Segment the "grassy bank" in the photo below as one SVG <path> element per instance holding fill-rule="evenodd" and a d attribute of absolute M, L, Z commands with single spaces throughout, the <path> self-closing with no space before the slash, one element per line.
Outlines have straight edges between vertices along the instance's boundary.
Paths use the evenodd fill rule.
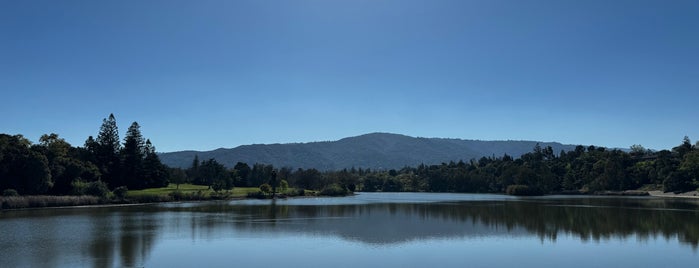
<path fill-rule="evenodd" d="M 188 184 L 180 184 L 178 188 L 175 184 L 171 184 L 166 187 L 158 188 L 152 188 L 140 190 L 129 190 L 126 195 L 126 197 L 135 197 L 153 195 L 170 195 L 176 192 L 179 192 L 183 194 L 200 194 L 205 197 L 211 196 L 213 193 L 214 195 L 218 194 L 207 186 Z M 242 197 L 246 196 L 250 192 L 255 192 L 259 191 L 259 188 L 253 187 L 236 187 L 230 191 L 220 191 L 220 193 L 229 193 L 233 197 Z"/>
<path fill-rule="evenodd" d="M 212 200 L 238 199 L 247 198 L 271 198 L 271 195 L 262 193 L 258 187 L 236 187 L 231 190 L 225 190 L 217 192 L 206 186 L 187 184 L 180 184 L 178 188 L 175 184 L 170 184 L 169 186 L 160 188 L 154 188 L 139 190 L 129 190 L 126 194 L 125 201 L 131 203 L 163 202 L 174 201 Z M 276 194 L 277 197 L 310 196 L 323 195 L 317 191 L 305 190 L 290 188 L 284 191 L 281 191 Z"/>
<path fill-rule="evenodd" d="M 123 194 L 117 195 L 115 189 L 114 193 L 109 192 L 103 197 L 86 195 L 74 196 L 0 196 L 0 209 L 13 209 L 47 207 L 70 206 L 96 205 L 107 204 L 132 204 L 161 202 L 184 201 L 211 200 L 244 199 L 242 198 L 271 198 L 271 194 L 267 193 L 262 193 L 258 187 L 236 187 L 232 190 L 214 191 L 207 186 L 188 184 L 180 184 L 179 186 L 171 184 L 166 187 L 145 189 L 141 190 L 128 190 Z M 276 194 L 277 197 L 310 196 L 324 195 L 331 196 L 342 196 L 338 192 L 325 189 L 322 192 L 290 188 Z"/>
<path fill-rule="evenodd" d="M 215 200 L 241 198 L 245 198 L 250 193 L 259 191 L 259 189 L 254 187 L 236 187 L 231 190 L 225 190 L 217 192 L 211 189 L 207 186 L 188 184 L 180 184 L 178 188 L 175 184 L 171 184 L 166 187 L 145 189 L 141 190 L 129 190 L 126 194 L 125 201 L 133 203 L 156 202 L 178 201 L 195 200 Z"/>
<path fill-rule="evenodd" d="M 108 201 L 95 196 L 81 195 L 83 196 L 46 196 L 43 195 L 39 196 L 4 196 L 0 197 L 0 208 L 5 209 L 34 208 L 43 207 L 77 206 L 90 205 L 95 205 L 108 203 Z"/>

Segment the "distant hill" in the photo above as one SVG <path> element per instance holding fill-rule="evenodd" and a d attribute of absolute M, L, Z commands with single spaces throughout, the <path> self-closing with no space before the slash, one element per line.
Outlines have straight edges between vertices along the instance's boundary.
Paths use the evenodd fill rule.
<path fill-rule="evenodd" d="M 272 164 L 277 167 L 308 168 L 315 168 L 321 170 L 336 170 L 346 168 L 397 169 L 406 166 L 416 166 L 420 164 L 438 164 L 443 162 L 476 159 L 486 156 L 502 156 L 506 153 L 514 157 L 518 157 L 526 153 L 531 152 L 538 142 L 542 148 L 550 145 L 557 154 L 560 150 L 573 151 L 576 145 L 565 145 L 555 142 L 519 141 L 487 141 L 437 138 L 417 138 L 403 135 L 386 133 L 372 133 L 353 137 L 345 138 L 337 141 L 281 144 L 266 144 L 245 145 L 230 149 L 223 148 L 210 151 L 185 151 L 165 153 L 160 154 L 161 161 L 169 166 L 186 168 L 190 166 L 196 154 L 201 161 L 213 158 L 228 167 L 232 167 L 238 162 L 244 162 L 250 165 L 257 163 Z"/>

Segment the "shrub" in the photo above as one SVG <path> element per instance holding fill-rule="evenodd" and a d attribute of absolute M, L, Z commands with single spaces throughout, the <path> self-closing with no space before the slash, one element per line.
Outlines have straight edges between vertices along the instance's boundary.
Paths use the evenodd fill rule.
<path fill-rule="evenodd" d="M 288 182 L 285 180 L 281 180 L 280 185 L 280 187 L 282 192 L 286 192 L 288 190 L 289 186 Z"/>
<path fill-rule="evenodd" d="M 676 172 L 672 172 L 663 182 L 664 192 L 671 192 L 678 193 L 690 191 L 694 189 L 694 188 L 691 182 L 691 177 L 685 172 L 678 171 Z"/>
<path fill-rule="evenodd" d="M 86 205 L 95 205 L 100 203 L 100 198 L 93 196 L 15 196 L 11 197 L 4 197 L 0 198 L 1 207 L 4 209 L 12 209 L 25 208 L 44 207 L 69 206 Z"/>
<path fill-rule="evenodd" d="M 261 192 L 266 194 L 271 192 L 272 190 L 271 186 L 269 184 L 265 183 L 261 185 L 260 186 L 259 188 Z"/>
<path fill-rule="evenodd" d="M 122 186 L 115 188 L 113 191 L 114 196 L 118 199 L 124 200 L 123 199 L 125 198 L 128 191 L 128 188 L 125 186 Z"/>
<path fill-rule="evenodd" d="M 184 199 L 185 197 L 184 193 L 182 191 L 178 190 L 175 190 L 167 194 L 174 199 L 173 200 L 179 201 Z"/>
<path fill-rule="evenodd" d="M 12 189 L 6 189 L 2 191 L 2 196 L 8 197 L 13 196 L 19 196 L 18 192 L 16 190 Z"/>
<path fill-rule="evenodd" d="M 247 197 L 250 198 L 265 199 L 267 197 L 266 194 L 261 191 L 256 191 L 258 192 L 249 192 L 247 193 Z"/>
<path fill-rule="evenodd" d="M 85 194 L 99 197 L 104 198 L 108 196 L 106 195 L 110 192 L 107 186 L 104 182 L 100 181 L 93 181 L 95 182 L 90 182 L 85 189 Z"/>
<path fill-rule="evenodd" d="M 231 196 L 231 192 L 229 191 L 219 191 L 221 192 L 216 192 L 210 193 L 210 199 L 218 200 L 222 200 L 230 197 Z"/>
<path fill-rule="evenodd" d="M 216 180 L 211 186 L 212 189 L 217 193 L 223 189 L 224 189 L 225 185 L 225 182 L 221 180 Z"/>
<path fill-rule="evenodd" d="M 73 195 L 85 195 L 86 193 L 86 188 L 88 187 L 88 183 L 79 180 L 75 180 L 71 182 L 72 192 Z"/>
<path fill-rule="evenodd" d="M 350 192 L 345 188 L 343 187 L 338 184 L 331 184 L 320 191 L 319 195 L 330 196 L 344 196 L 348 194 Z"/>
<path fill-rule="evenodd" d="M 288 190 L 283 193 L 287 196 L 304 196 L 305 192 L 305 190 L 301 188 L 292 188 L 290 189 L 286 189 Z"/>
<path fill-rule="evenodd" d="M 202 190 L 198 190 L 198 191 L 192 194 L 192 199 L 195 200 L 202 200 L 204 199 L 206 195 Z"/>
<path fill-rule="evenodd" d="M 171 195 L 167 195 L 145 194 L 147 195 L 140 195 L 129 197 L 130 201 L 138 203 L 147 203 L 162 202 L 173 201 L 174 199 Z"/>
<path fill-rule="evenodd" d="M 506 189 L 506 194 L 510 195 L 521 196 L 530 196 L 541 195 L 544 193 L 537 187 L 533 187 L 526 185 L 509 185 Z"/>

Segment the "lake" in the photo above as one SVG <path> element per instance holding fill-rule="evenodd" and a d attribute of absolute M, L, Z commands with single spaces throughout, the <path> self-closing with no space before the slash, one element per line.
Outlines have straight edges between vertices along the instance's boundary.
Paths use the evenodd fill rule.
<path fill-rule="evenodd" d="M 388 267 L 696 267 L 699 263 L 699 200 L 629 197 L 552 196 L 523 198 L 500 195 L 411 193 L 360 193 L 354 196 L 339 198 L 306 198 L 279 200 L 250 200 L 152 204 L 136 206 L 61 208 L 9 211 L 0 211 L 0 267 L 235 267 Z"/>

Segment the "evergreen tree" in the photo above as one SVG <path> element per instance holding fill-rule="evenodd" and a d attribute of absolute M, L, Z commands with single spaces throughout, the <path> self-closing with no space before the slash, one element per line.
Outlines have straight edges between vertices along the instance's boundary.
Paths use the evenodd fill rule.
<path fill-rule="evenodd" d="M 116 121 L 114 115 L 110 113 L 108 119 L 103 119 L 103 123 L 96 141 L 99 145 L 100 149 L 104 152 L 110 153 L 115 155 L 119 152 L 120 148 L 118 129 Z"/>
<path fill-rule="evenodd" d="M 251 173 L 251 169 L 250 167 L 247 163 L 241 162 L 237 162 L 234 168 L 236 171 L 237 176 L 236 179 L 236 186 L 245 187 L 255 186 L 256 185 L 251 185 L 249 178 Z"/>
<path fill-rule="evenodd" d="M 195 156 L 190 167 L 186 172 L 188 177 L 188 181 L 189 181 L 195 184 L 199 184 L 201 183 L 199 179 L 199 172 L 200 162 L 197 154 Z"/>
<path fill-rule="evenodd" d="M 684 136 L 682 144 L 672 149 L 673 151 L 679 154 L 679 158 L 682 159 L 686 153 L 690 152 L 692 150 L 692 146 L 691 141 L 688 136 Z"/>
<path fill-rule="evenodd" d="M 146 150 L 144 141 L 140 131 L 140 127 L 137 122 L 133 122 L 127 132 L 124 141 L 124 145 L 121 151 L 121 156 L 122 162 L 121 174 L 127 187 L 130 189 L 142 189 L 145 185 L 143 167 Z"/>
<path fill-rule="evenodd" d="M 96 157 L 99 145 L 92 136 L 89 136 L 87 140 L 85 141 L 84 146 L 81 151 L 81 155 L 79 156 L 82 160 L 92 162 L 93 164 L 97 164 L 97 162 Z"/>
<path fill-rule="evenodd" d="M 279 181 L 277 178 L 277 172 L 276 170 L 272 170 L 270 174 L 269 183 L 271 185 L 272 189 L 272 198 L 274 198 L 277 191 L 277 186 L 278 188 Z"/>
<path fill-rule="evenodd" d="M 199 167 L 199 179 L 197 183 L 201 185 L 206 185 L 210 187 L 216 183 L 221 187 L 217 189 L 231 189 L 233 186 L 233 181 L 223 165 L 219 163 L 213 158 L 206 161 L 203 161 Z"/>
<path fill-rule="evenodd" d="M 145 158 L 143 161 L 143 175 L 144 179 L 142 184 L 143 188 L 151 188 L 164 187 L 168 185 L 169 181 L 169 172 L 166 165 L 162 164 L 155 150 L 155 148 L 150 141 L 151 140 L 146 140 L 144 148 L 145 152 Z"/>
<path fill-rule="evenodd" d="M 102 178 L 109 186 L 114 187 L 125 185 L 124 182 L 120 176 L 120 163 L 119 158 L 120 144 L 118 130 L 115 118 L 111 113 L 108 119 L 103 119 L 103 122 L 96 140 L 97 146 L 95 154 L 95 159 L 102 175 Z"/>

